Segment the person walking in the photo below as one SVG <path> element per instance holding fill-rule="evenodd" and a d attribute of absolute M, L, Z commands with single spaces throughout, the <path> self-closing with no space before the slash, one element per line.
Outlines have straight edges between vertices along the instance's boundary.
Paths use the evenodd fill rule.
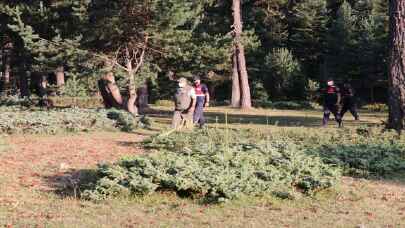
<path fill-rule="evenodd" d="M 333 114 L 338 125 L 340 128 L 342 125 L 342 120 L 341 118 L 339 109 L 341 100 L 341 96 L 339 88 L 335 86 L 335 84 L 333 80 L 328 80 L 327 83 L 327 87 L 324 92 L 324 108 L 323 123 L 322 121 L 323 126 L 327 126 L 330 118 L 330 114 L 332 113 Z"/>
<path fill-rule="evenodd" d="M 351 111 L 350 112 L 357 122 L 358 119 L 359 121 L 359 116 L 358 114 L 356 105 L 354 92 L 352 87 L 349 82 L 346 81 L 343 85 L 341 92 L 342 96 L 342 109 L 340 115 L 341 119 L 342 117 L 342 120 L 347 111 Z"/>
<path fill-rule="evenodd" d="M 196 95 L 196 104 L 194 113 L 193 118 L 193 123 L 201 128 L 205 125 L 204 108 L 209 106 L 210 97 L 208 87 L 204 84 L 201 83 L 201 79 L 198 75 L 193 77 L 194 83 L 194 88 Z"/>
<path fill-rule="evenodd" d="M 191 127 L 192 125 L 193 115 L 196 104 L 196 96 L 195 91 L 193 87 L 189 85 L 187 79 L 181 77 L 178 81 L 178 87 L 174 96 L 175 109 L 173 114 L 172 127 L 173 128 L 178 130 L 184 127 Z"/>

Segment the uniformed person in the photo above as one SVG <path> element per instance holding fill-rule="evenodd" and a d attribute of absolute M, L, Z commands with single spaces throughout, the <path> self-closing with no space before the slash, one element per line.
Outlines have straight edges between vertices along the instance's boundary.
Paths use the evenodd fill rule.
<path fill-rule="evenodd" d="M 208 87 L 204 84 L 201 83 L 201 80 L 199 76 L 194 76 L 194 88 L 196 96 L 196 104 L 194 113 L 193 118 L 193 122 L 195 125 L 199 125 L 199 127 L 203 127 L 205 123 L 204 111 L 204 107 L 208 107 L 209 105 L 210 96 L 209 94 Z"/>
<path fill-rule="evenodd" d="M 340 115 L 340 111 L 339 109 L 341 100 L 341 96 L 339 88 L 335 86 L 335 84 L 333 80 L 328 80 L 327 83 L 327 87 L 324 92 L 324 109 L 323 122 L 323 126 L 327 126 L 330 118 L 330 114 L 332 113 L 333 114 L 338 125 L 340 128 L 342 125 L 342 120 Z"/>
<path fill-rule="evenodd" d="M 357 110 L 354 93 L 353 89 L 349 82 L 346 81 L 343 85 L 342 90 L 341 88 L 342 100 L 342 109 L 340 115 L 342 120 L 347 111 L 350 111 L 353 116 L 356 119 L 354 120 L 359 120 L 359 116 Z"/>
<path fill-rule="evenodd" d="M 195 91 L 193 87 L 189 85 L 187 79 L 181 77 L 178 81 L 178 87 L 174 96 L 175 109 L 173 114 L 172 127 L 175 129 L 180 129 L 183 127 L 191 127 L 193 123 L 193 119 L 194 109 L 196 105 L 196 96 Z"/>

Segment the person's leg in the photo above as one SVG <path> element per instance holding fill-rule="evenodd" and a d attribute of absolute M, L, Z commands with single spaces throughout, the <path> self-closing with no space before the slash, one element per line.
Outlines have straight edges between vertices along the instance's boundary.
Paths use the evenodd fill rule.
<path fill-rule="evenodd" d="M 343 119 L 344 115 L 346 114 L 349 109 L 348 105 L 345 103 L 344 103 L 341 111 L 340 114 L 341 119 Z"/>
<path fill-rule="evenodd" d="M 358 115 L 356 104 L 353 102 L 350 107 L 350 111 L 351 113 L 355 119 L 355 120 L 359 120 L 359 113 Z"/>
<path fill-rule="evenodd" d="M 204 106 L 201 111 L 200 122 L 199 121 L 200 127 L 203 127 L 204 126 L 206 122 L 204 112 Z"/>
<path fill-rule="evenodd" d="M 333 114 L 335 118 L 335 120 L 338 124 L 339 127 L 343 126 L 342 125 L 342 118 L 340 114 L 341 112 L 339 111 L 339 107 L 336 105 L 334 105 L 330 107 L 330 110 Z"/>
<path fill-rule="evenodd" d="M 323 126 L 327 126 L 327 125 L 329 121 L 330 115 L 330 111 L 328 106 L 326 104 L 324 107 L 323 119 L 323 123 L 322 121 Z"/>
<path fill-rule="evenodd" d="M 172 128 L 175 129 L 179 128 L 181 124 L 182 120 L 181 112 L 179 111 L 174 111 L 173 115 L 172 124 Z"/>
<path fill-rule="evenodd" d="M 203 112 L 203 108 L 204 108 L 202 103 L 201 102 L 197 102 L 196 107 L 194 112 L 193 121 L 194 124 L 202 124 L 200 123 L 202 118 Z"/>

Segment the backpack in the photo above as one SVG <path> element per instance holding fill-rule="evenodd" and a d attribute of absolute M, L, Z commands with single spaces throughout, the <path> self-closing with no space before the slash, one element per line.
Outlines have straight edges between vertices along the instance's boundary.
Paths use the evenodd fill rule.
<path fill-rule="evenodd" d="M 183 88 L 178 88 L 174 96 L 175 108 L 176 110 L 180 111 L 184 111 L 190 108 L 192 99 L 191 100 L 190 94 L 192 87 L 188 86 L 187 86 Z"/>

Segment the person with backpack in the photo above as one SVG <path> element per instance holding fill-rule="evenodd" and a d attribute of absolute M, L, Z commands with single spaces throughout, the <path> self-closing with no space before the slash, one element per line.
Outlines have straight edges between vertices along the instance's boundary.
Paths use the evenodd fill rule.
<path fill-rule="evenodd" d="M 181 77 L 178 81 L 178 87 L 174 96 L 175 109 L 173 115 L 172 128 L 176 129 L 180 129 L 185 126 L 186 127 L 191 127 L 192 123 L 194 111 L 196 104 L 196 95 L 195 91 L 193 87 L 189 85 L 187 79 Z"/>
<path fill-rule="evenodd" d="M 324 97 L 324 110 L 323 123 L 322 121 L 323 126 L 327 126 L 330 118 L 330 114 L 332 113 L 333 114 L 338 125 L 340 128 L 342 125 L 342 119 L 340 115 L 340 108 L 341 96 L 339 88 L 335 86 L 335 84 L 333 80 L 328 80 L 326 89 L 323 91 Z"/>
<path fill-rule="evenodd" d="M 205 122 L 204 112 L 204 108 L 209 106 L 210 95 L 209 94 L 208 87 L 204 84 L 201 83 L 201 79 L 198 75 L 193 77 L 194 83 L 194 88 L 196 95 L 196 104 L 194 113 L 193 118 L 193 122 L 196 126 L 198 124 L 201 129 L 204 126 Z"/>
<path fill-rule="evenodd" d="M 342 120 L 347 111 L 350 111 L 356 121 L 359 120 L 359 116 L 357 110 L 356 105 L 353 88 L 352 87 L 349 82 L 346 81 L 343 85 L 342 90 L 341 88 L 342 98 L 342 109 L 340 115 Z"/>

